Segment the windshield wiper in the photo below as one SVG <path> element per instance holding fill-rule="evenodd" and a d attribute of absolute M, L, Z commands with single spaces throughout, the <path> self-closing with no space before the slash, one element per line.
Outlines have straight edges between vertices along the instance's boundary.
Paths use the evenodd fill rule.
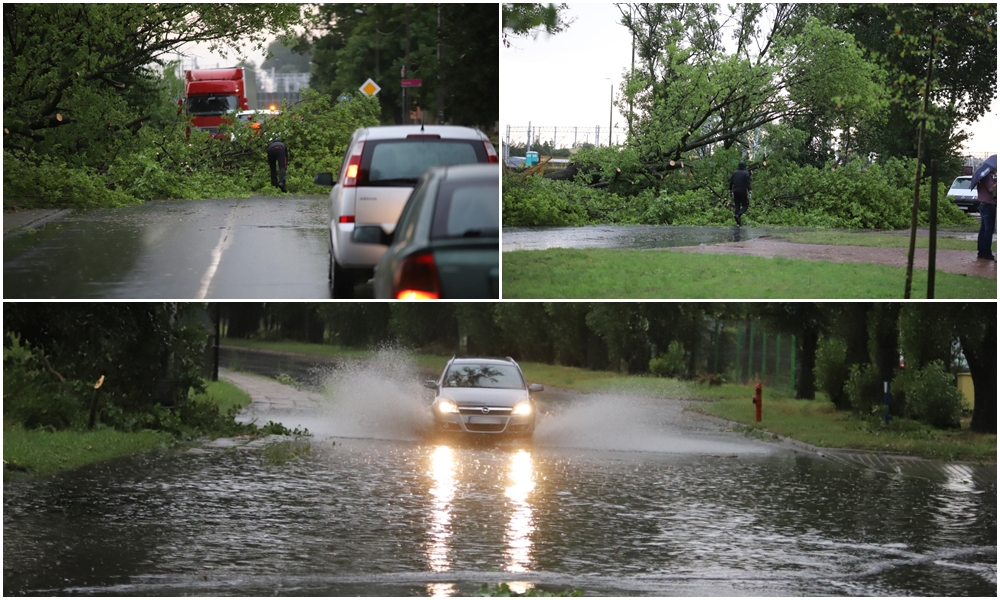
<path fill-rule="evenodd" d="M 486 228 L 484 229 L 467 229 L 460 237 L 466 238 L 479 237 L 496 237 L 498 234 L 498 230 L 493 228 Z"/>
<path fill-rule="evenodd" d="M 391 186 L 396 185 L 408 185 L 412 186 L 416 184 L 419 178 L 398 178 L 394 179 L 385 179 L 373 180 L 369 179 L 368 185 L 372 186 L 383 185 L 387 185 Z"/>

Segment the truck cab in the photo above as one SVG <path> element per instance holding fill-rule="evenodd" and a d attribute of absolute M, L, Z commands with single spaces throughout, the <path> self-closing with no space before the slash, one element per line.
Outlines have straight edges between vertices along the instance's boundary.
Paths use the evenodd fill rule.
<path fill-rule="evenodd" d="M 219 126 L 228 119 L 225 115 L 249 108 L 246 94 L 243 67 L 217 69 L 195 69 L 187 70 L 185 76 L 185 98 L 180 101 L 189 119 L 189 134 L 191 128 L 205 131 L 214 137 L 223 137 L 219 132 Z"/>

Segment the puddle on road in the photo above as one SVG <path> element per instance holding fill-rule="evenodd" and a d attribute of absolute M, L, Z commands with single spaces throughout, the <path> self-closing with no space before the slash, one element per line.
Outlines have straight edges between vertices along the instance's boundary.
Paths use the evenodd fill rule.
<path fill-rule="evenodd" d="M 769 236 L 773 236 L 809 230 L 805 228 L 751 227 L 713 227 L 634 225 L 627 226 L 611 225 L 591 225 L 579 227 L 504 227 L 502 233 L 502 251 L 529 250 L 539 250 L 551 248 L 593 248 L 650 249 L 744 241 Z"/>

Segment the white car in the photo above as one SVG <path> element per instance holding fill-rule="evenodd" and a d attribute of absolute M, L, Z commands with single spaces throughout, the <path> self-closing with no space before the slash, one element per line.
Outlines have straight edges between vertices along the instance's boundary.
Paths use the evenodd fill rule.
<path fill-rule="evenodd" d="M 422 175 L 432 167 L 476 163 L 499 163 L 497 153 L 486 135 L 474 128 L 440 125 L 402 125 L 362 128 L 353 133 L 335 182 L 331 173 L 318 173 L 313 181 L 319 185 L 331 185 L 329 216 L 329 283 L 332 298 L 352 298 L 356 282 L 364 283 L 370 278 L 386 247 L 382 245 L 354 241 L 353 235 L 356 227 L 377 226 L 388 234 L 392 233 L 410 193 Z"/>
<path fill-rule="evenodd" d="M 535 428 L 537 409 L 531 394 L 545 390 L 541 384 L 527 384 L 519 365 L 509 357 L 505 359 L 475 358 L 452 358 L 445 367 L 439 380 L 427 380 L 425 386 L 436 391 L 432 407 L 436 430 L 442 432 L 526 436 L 531 436 Z"/>
<path fill-rule="evenodd" d="M 954 181 L 948 191 L 947 196 L 957 207 L 966 212 L 971 213 L 978 213 L 979 207 L 978 194 L 976 189 L 970 189 L 971 180 L 971 176 L 959 176 Z"/>

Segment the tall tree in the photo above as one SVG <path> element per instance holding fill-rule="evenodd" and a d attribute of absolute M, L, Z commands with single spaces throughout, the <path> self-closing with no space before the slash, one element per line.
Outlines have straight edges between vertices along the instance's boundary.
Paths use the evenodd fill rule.
<path fill-rule="evenodd" d="M 502 8 L 503 38 L 504 47 L 511 47 L 510 37 L 518 37 L 533 36 L 543 31 L 551 35 L 563 31 L 570 26 L 573 20 L 566 17 L 568 4 L 514 3 L 503 3 Z"/>
<path fill-rule="evenodd" d="M 876 82 L 877 68 L 863 58 L 850 35 L 828 26 L 799 5 L 777 5 L 772 9 L 763 5 L 745 4 L 734 7 L 736 49 L 728 55 L 716 5 L 678 4 L 619 5 L 622 24 L 630 29 L 636 42 L 637 66 L 623 84 L 623 110 L 627 104 L 634 130 L 629 142 L 648 169 L 657 174 L 677 167 L 693 150 L 718 145 L 728 149 L 739 143 L 750 149 L 750 135 L 765 125 L 780 120 L 806 116 L 825 119 L 829 128 L 851 129 L 862 116 L 880 110 L 885 92 Z"/>
<path fill-rule="evenodd" d="M 962 351 L 968 363 L 974 386 L 974 407 L 970 429 L 975 432 L 997 434 L 997 312 L 995 303 L 968 303 L 963 306 L 960 314 L 966 317 L 958 326 L 958 335 L 961 342 Z"/>
<path fill-rule="evenodd" d="M 800 370 L 796 380 L 796 399 L 815 399 L 816 386 L 814 373 L 819 336 L 828 328 L 830 315 L 826 305 L 812 302 L 783 302 L 781 303 L 763 303 L 759 305 L 752 305 L 752 309 L 774 329 L 795 335 L 798 344 L 797 353 L 800 358 L 799 363 Z"/>

